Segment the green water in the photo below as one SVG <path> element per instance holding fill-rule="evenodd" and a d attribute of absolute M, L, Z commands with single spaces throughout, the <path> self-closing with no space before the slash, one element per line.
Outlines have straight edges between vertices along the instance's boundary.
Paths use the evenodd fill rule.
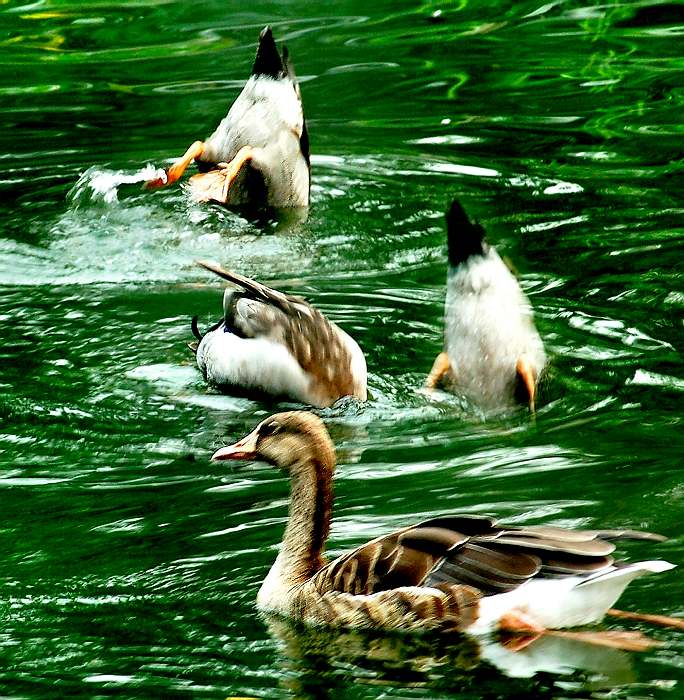
<path fill-rule="evenodd" d="M 682 562 L 683 255 L 684 11 L 682 4 L 647 2 L 385 2 L 255 2 L 243 7 L 222 1 L 10 2 L 0 3 L 0 338 L 0 486 L 3 496 L 0 535 L 0 696 L 10 698 L 112 697 L 409 698 L 676 698 L 684 694 L 684 640 L 680 632 L 647 630 L 664 645 L 641 655 L 591 651 L 577 670 L 515 679 L 473 649 L 354 636 L 335 639 L 270 629 L 256 616 L 253 598 L 275 555 L 286 514 L 287 482 L 265 464 L 227 466 L 208 462 L 214 448 L 241 435 L 276 406 L 213 394 L 204 386 L 187 349 L 190 316 L 213 322 L 220 310 L 220 285 L 191 263 L 205 257 L 307 297 L 354 335 L 367 354 L 372 398 L 365 407 L 346 403 L 322 413 L 338 446 L 337 505 L 330 547 L 335 553 L 402 525 L 445 511 L 486 512 L 516 523 L 645 528 L 671 536 L 664 545 L 630 544 L 628 557 Z M 158 166 L 213 130 L 249 73 L 258 31 L 268 22 L 286 40 L 300 77 L 312 144 L 312 206 L 307 222 L 257 226 L 219 208 L 193 206 L 178 187 L 151 193 L 115 183 L 150 162 Z M 440 347 L 445 263 L 442 213 L 452 196 L 458 196 L 489 230 L 491 240 L 515 262 L 553 363 L 553 384 L 534 424 L 524 413 L 484 421 L 448 397 L 433 401 L 416 392 Z M 635 582 L 620 603 L 630 609 L 681 615 L 683 586 L 677 570 Z"/>

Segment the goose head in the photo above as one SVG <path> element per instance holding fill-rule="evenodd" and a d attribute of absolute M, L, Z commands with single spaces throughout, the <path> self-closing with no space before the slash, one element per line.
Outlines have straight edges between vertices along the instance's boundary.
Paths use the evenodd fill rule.
<path fill-rule="evenodd" d="M 221 448 L 213 454 L 212 460 L 261 460 L 271 464 L 287 472 L 293 471 L 295 467 L 313 462 L 319 465 L 327 465 L 330 476 L 335 463 L 334 446 L 321 419 L 312 413 L 301 411 L 277 413 L 262 421 L 246 436 L 234 444 Z"/>
<path fill-rule="evenodd" d="M 335 454 L 333 444 L 321 419 L 308 412 L 298 411 L 275 414 L 259 423 L 251 433 L 234 444 L 217 450 L 213 455 L 212 460 L 263 460 L 286 472 L 290 482 L 290 498 L 289 517 L 279 555 L 259 593 L 258 600 L 265 606 L 278 608 L 282 602 L 288 600 L 286 592 L 296 585 L 305 582 L 325 564 L 323 552 L 330 529 L 332 505 L 332 478 L 335 466 Z"/>

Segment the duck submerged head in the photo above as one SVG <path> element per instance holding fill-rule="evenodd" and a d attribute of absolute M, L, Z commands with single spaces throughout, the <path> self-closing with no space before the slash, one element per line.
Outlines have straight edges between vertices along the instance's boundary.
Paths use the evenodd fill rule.
<path fill-rule="evenodd" d="M 234 444 L 219 449 L 212 456 L 212 460 L 261 460 L 289 472 L 293 467 L 315 460 L 334 465 L 334 446 L 321 419 L 312 413 L 301 411 L 294 411 L 275 414 L 260 422 L 252 432 Z"/>

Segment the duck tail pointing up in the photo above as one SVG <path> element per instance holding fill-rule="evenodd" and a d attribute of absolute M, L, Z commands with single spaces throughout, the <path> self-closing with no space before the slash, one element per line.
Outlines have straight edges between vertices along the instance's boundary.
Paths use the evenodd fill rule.
<path fill-rule="evenodd" d="M 259 44 L 252 70 L 252 76 L 263 76 L 278 79 L 283 77 L 287 72 L 277 48 L 273 36 L 272 31 L 270 26 L 266 26 L 260 34 L 259 40 Z"/>
<path fill-rule="evenodd" d="M 482 255 L 486 252 L 485 231 L 478 223 L 472 223 L 458 200 L 454 199 L 446 215 L 448 251 L 449 262 L 451 266 L 455 267 L 466 261 L 473 255 Z"/>

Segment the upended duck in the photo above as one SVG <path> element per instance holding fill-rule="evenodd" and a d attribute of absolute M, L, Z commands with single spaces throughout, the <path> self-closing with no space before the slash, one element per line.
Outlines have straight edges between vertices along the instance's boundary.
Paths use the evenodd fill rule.
<path fill-rule="evenodd" d="M 299 87 L 286 47 L 279 55 L 271 29 L 268 25 L 260 34 L 257 53 L 250 77 L 226 116 L 208 139 L 194 142 L 180 159 L 166 171 L 166 176 L 146 183 L 148 188 L 162 187 L 177 182 L 194 159 L 202 172 L 189 180 L 191 195 L 198 201 L 214 201 L 229 205 L 263 205 L 271 207 L 305 207 L 309 204 L 310 174 L 309 141 Z"/>
<path fill-rule="evenodd" d="M 545 526 L 506 526 L 486 516 L 454 515 L 433 518 L 378 538 L 328 563 L 323 554 L 330 527 L 332 504 L 331 484 L 336 461 L 334 447 L 321 418 L 307 412 L 286 412 L 264 419 L 243 439 L 214 453 L 212 460 L 265 460 L 288 473 L 291 486 L 289 516 L 279 555 L 258 592 L 257 605 L 262 610 L 295 618 L 309 624 L 389 630 L 486 633 L 499 629 L 540 634 L 549 629 L 584 625 L 600 621 L 631 581 L 645 573 L 667 571 L 674 566 L 666 561 L 621 562 L 612 558 L 616 540 L 631 539 L 660 542 L 664 536 L 630 530 L 574 530 Z"/>
<path fill-rule="evenodd" d="M 197 318 L 193 318 L 192 329 L 199 342 L 191 345 L 196 354 L 197 365 L 208 382 L 228 391 L 253 392 L 288 398 L 318 407 L 328 407 L 342 397 L 351 396 L 363 401 L 367 399 L 367 372 L 364 354 L 354 339 L 302 298 L 277 291 L 248 278 L 206 261 L 198 261 L 199 265 L 240 287 L 241 291 L 226 289 L 223 300 L 224 318 L 202 336 L 197 327 Z"/>
<path fill-rule="evenodd" d="M 504 407 L 517 400 L 527 403 L 534 412 L 538 382 L 547 361 L 542 341 L 534 325 L 532 309 L 518 282 L 494 248 L 486 242 L 484 229 L 478 223 L 471 223 L 460 203 L 454 199 L 446 216 L 449 265 L 445 306 L 444 350 L 437 357 L 427 380 L 428 388 L 441 387 L 464 396 L 485 409 Z"/>

